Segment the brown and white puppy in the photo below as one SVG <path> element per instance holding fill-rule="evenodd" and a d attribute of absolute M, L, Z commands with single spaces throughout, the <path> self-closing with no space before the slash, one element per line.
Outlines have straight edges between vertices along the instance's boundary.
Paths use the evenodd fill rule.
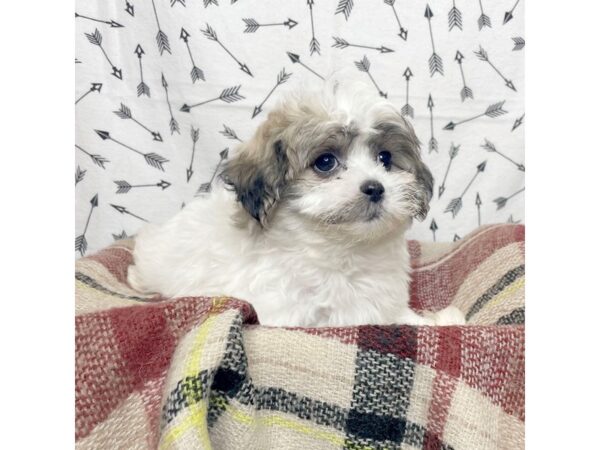
<path fill-rule="evenodd" d="M 370 86 L 342 83 L 332 80 L 320 90 L 289 95 L 272 111 L 251 140 L 241 145 L 234 157 L 224 166 L 219 182 L 209 195 L 195 200 L 162 226 L 151 225 L 142 230 L 137 238 L 129 280 L 136 289 L 168 296 L 225 295 L 236 297 L 252 302 L 262 324 L 289 326 L 342 326 L 364 324 L 444 324 L 465 323 L 462 314 L 454 307 L 423 317 L 409 309 L 409 260 L 404 235 L 414 218 L 422 219 L 427 215 L 434 179 L 420 156 L 419 142 L 411 126 L 390 103 L 373 92 Z"/>

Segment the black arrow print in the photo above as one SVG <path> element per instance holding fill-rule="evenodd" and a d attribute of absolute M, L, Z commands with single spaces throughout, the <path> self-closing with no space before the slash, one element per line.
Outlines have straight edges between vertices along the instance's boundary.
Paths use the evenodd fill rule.
<path fill-rule="evenodd" d="M 137 87 L 137 96 L 145 95 L 150 98 L 150 89 L 148 85 L 144 81 L 143 74 L 142 57 L 145 53 L 140 44 L 138 44 L 134 52 L 137 56 L 139 65 L 140 77 L 141 80 Z"/>
<path fill-rule="evenodd" d="M 75 64 L 80 64 L 83 62 L 77 58 L 75 58 Z"/>
<path fill-rule="evenodd" d="M 218 38 L 216 33 L 209 24 L 206 24 L 206 30 L 201 30 L 202 33 L 210 40 L 217 42 L 227 53 L 239 66 L 241 70 L 253 78 L 253 75 L 247 65 L 238 60 L 228 48 L 224 46 L 224 45 Z"/>
<path fill-rule="evenodd" d="M 490 105 L 486 110 L 486 111 L 480 114 L 461 121 L 455 122 L 450 122 L 443 128 L 446 130 L 454 130 L 456 126 L 476 119 L 485 116 L 487 116 L 491 118 L 495 118 L 508 112 L 503 109 L 504 101 Z"/>
<path fill-rule="evenodd" d="M 522 116 L 516 119 L 512 127 L 511 132 L 515 130 L 517 128 L 523 123 L 525 114 L 522 115 Z"/>
<path fill-rule="evenodd" d="M 459 235 L 455 233 L 453 238 L 453 242 L 456 242 L 462 239 Z"/>
<path fill-rule="evenodd" d="M 358 70 L 362 72 L 366 72 L 373 84 L 376 88 L 380 96 L 387 98 L 387 93 L 385 93 L 381 90 L 376 82 L 372 76 L 370 72 L 370 63 L 368 59 L 365 55 L 361 61 L 355 61 L 355 64 Z"/>
<path fill-rule="evenodd" d="M 75 185 L 76 185 L 83 180 L 87 171 L 88 170 L 82 170 L 78 164 L 75 174 Z"/>
<path fill-rule="evenodd" d="M 319 74 L 301 61 L 299 55 L 290 52 L 286 52 L 286 53 L 290 59 L 294 64 L 297 63 L 308 70 L 319 78 L 323 80 L 324 80 L 324 77 Z"/>
<path fill-rule="evenodd" d="M 287 74 L 284 67 L 277 76 L 277 80 L 274 86 L 260 104 L 255 107 L 252 114 L 252 119 L 262 112 L 262 108 L 266 102 L 276 89 L 279 85 L 284 84 L 291 76 L 293 73 Z"/>
<path fill-rule="evenodd" d="M 464 57 L 461 52 L 457 50 L 455 58 L 459 65 L 463 86 L 460 93 L 461 99 L 464 102 L 465 99 L 469 98 L 473 99 L 473 94 L 471 88 L 467 87 L 462 64 Z"/>
<path fill-rule="evenodd" d="M 212 4 L 218 6 L 218 0 L 203 0 L 204 6 L 206 8 L 210 5 Z"/>
<path fill-rule="evenodd" d="M 133 4 L 126 0 L 126 2 L 125 0 L 126 6 L 125 10 L 130 16 L 134 17 L 135 15 L 135 9 Z"/>
<path fill-rule="evenodd" d="M 432 231 L 433 237 L 433 241 L 436 242 L 436 231 L 438 230 L 438 226 L 435 220 L 436 219 L 432 219 L 429 229 Z"/>
<path fill-rule="evenodd" d="M 75 11 L 75 17 L 77 18 L 81 18 L 101 23 L 107 24 L 111 26 L 111 28 L 121 28 L 124 26 L 119 23 L 118 23 L 113 20 L 102 20 L 79 14 Z"/>
<path fill-rule="evenodd" d="M 222 91 L 218 97 L 213 98 L 197 103 L 191 105 L 183 104 L 180 111 L 189 113 L 191 109 L 203 105 L 219 100 L 220 100 L 226 103 L 232 103 L 240 100 L 246 98 L 239 93 L 239 89 L 241 88 L 241 84 L 233 87 L 227 88 Z"/>
<path fill-rule="evenodd" d="M 102 36 L 97 28 L 93 33 L 84 33 L 90 43 L 99 47 L 101 50 L 105 58 L 111 66 L 112 70 L 111 74 L 120 80 L 122 80 L 122 70 L 117 68 L 112 62 L 104 49 L 102 45 Z"/>
<path fill-rule="evenodd" d="M 132 185 L 124 180 L 115 180 L 114 182 L 117 186 L 116 194 L 124 194 L 129 192 L 132 188 L 151 187 L 158 187 L 164 190 L 172 184 L 163 180 L 157 183 L 149 184 Z"/>
<path fill-rule="evenodd" d="M 111 204 L 110 205 L 110 206 L 117 210 L 119 213 L 128 215 L 136 218 L 145 222 L 149 222 L 149 221 L 127 210 L 127 208 L 119 205 Z"/>
<path fill-rule="evenodd" d="M 191 78 L 194 84 L 198 79 L 205 81 L 204 74 L 202 70 L 196 66 L 188 41 L 190 35 L 182 26 L 181 30 L 180 37 L 184 42 L 186 46 L 190 59 L 192 63 L 192 69 L 190 73 Z"/>
<path fill-rule="evenodd" d="M 405 105 L 401 109 L 401 114 L 404 116 L 409 116 L 414 119 L 414 111 L 412 107 L 409 102 L 409 92 L 410 78 L 414 75 L 408 66 L 403 75 L 406 81 L 406 101 Z"/>
<path fill-rule="evenodd" d="M 522 188 L 511 195 L 507 197 L 499 197 L 495 199 L 494 200 L 497 206 L 497 210 L 499 210 L 505 207 L 506 203 L 511 199 L 525 190 L 524 186 L 523 188 Z"/>
<path fill-rule="evenodd" d="M 212 174 L 210 181 L 201 185 L 198 190 L 196 195 L 200 194 L 209 193 L 212 188 L 212 184 L 224 160 L 228 158 L 229 149 L 226 148 L 219 153 L 220 157 L 220 160 Z"/>
<path fill-rule="evenodd" d="M 519 3 L 520 0 L 516 0 L 515 4 L 514 5 L 509 11 L 505 12 L 504 18 L 503 21 L 503 25 L 504 25 L 514 18 L 513 13 L 515 9 Z"/>
<path fill-rule="evenodd" d="M 398 34 L 402 39 L 406 41 L 407 40 L 407 36 L 408 30 L 402 26 L 399 17 L 395 8 L 395 0 L 384 0 L 384 3 L 388 5 L 392 8 L 395 18 L 399 28 L 399 32 Z"/>
<path fill-rule="evenodd" d="M 170 101 L 169 97 L 168 86 L 166 79 L 162 73 L 161 75 L 161 83 L 165 91 L 166 98 L 169 111 L 170 115 L 170 119 L 169 124 L 171 135 L 175 132 L 180 133 L 178 122 L 174 118 Z"/>
<path fill-rule="evenodd" d="M 513 37 L 512 39 L 514 43 L 513 51 L 518 51 L 523 49 L 525 45 L 525 40 L 521 37 Z"/>
<path fill-rule="evenodd" d="M 457 155 L 459 151 L 461 145 L 455 146 L 452 142 L 449 152 L 450 159 L 442 182 L 438 189 L 438 197 L 439 199 L 444 192 L 445 190 L 445 185 L 449 172 L 451 166 L 454 159 Z"/>
<path fill-rule="evenodd" d="M 430 154 L 433 150 L 434 151 L 438 152 L 438 145 L 437 141 L 434 136 L 433 117 L 433 113 L 434 103 L 432 99 L 431 94 L 429 94 L 429 98 L 428 101 L 427 106 L 430 112 L 430 123 L 431 137 L 429 143 L 429 152 Z"/>
<path fill-rule="evenodd" d="M 102 83 L 91 83 L 91 87 L 82 95 L 75 101 L 75 105 L 76 105 L 84 98 L 89 94 L 92 92 L 96 92 L 101 93 Z"/>
<path fill-rule="evenodd" d="M 94 210 L 98 205 L 98 194 L 95 194 L 93 198 L 92 198 L 90 202 L 91 206 L 90 209 L 83 232 L 78 236 L 76 237 L 75 244 L 75 251 L 79 252 L 81 256 L 85 256 L 84 255 L 87 249 L 87 241 L 85 236 L 89 225 L 92 214 Z"/>
<path fill-rule="evenodd" d="M 104 169 L 105 169 L 105 163 L 109 163 L 110 161 L 102 156 L 97 154 L 92 154 L 88 152 L 77 144 L 75 144 L 75 147 L 79 150 L 85 154 L 90 157 L 94 164 L 95 164 Z"/>
<path fill-rule="evenodd" d="M 100 130 L 94 130 L 102 140 L 109 140 L 114 142 L 121 146 L 142 156 L 143 156 L 147 164 L 159 170 L 164 171 L 163 164 L 170 161 L 165 158 L 155 153 L 144 153 L 132 147 L 117 140 L 110 136 L 109 132 Z"/>
<path fill-rule="evenodd" d="M 516 166 L 519 170 L 524 172 L 526 167 L 522 164 L 520 164 L 515 161 L 506 155 L 497 150 L 494 144 L 488 140 L 484 139 L 485 141 L 483 145 L 480 146 L 489 152 L 494 153 L 495 153 L 499 155 L 507 160 Z"/>
<path fill-rule="evenodd" d="M 118 234 L 112 233 L 112 236 L 115 241 L 122 240 L 130 238 L 129 237 L 125 231 L 123 229 L 122 232 Z"/>
<path fill-rule="evenodd" d="M 436 72 L 443 76 L 443 62 L 441 57 L 436 53 L 434 39 L 432 31 L 431 18 L 433 17 L 433 13 L 430 8 L 428 4 L 427 4 L 425 12 L 425 17 L 427 18 L 428 22 L 429 29 L 432 47 L 432 54 L 429 60 L 429 64 L 430 74 L 433 78 L 433 76 Z"/>
<path fill-rule="evenodd" d="M 478 57 L 481 60 L 488 63 L 494 70 L 504 81 L 506 86 L 516 92 L 517 90 L 511 80 L 508 80 L 496 67 L 489 59 L 488 53 L 480 46 L 480 50 L 474 52 Z"/>
<path fill-rule="evenodd" d="M 353 0 L 339 0 L 339 2 L 336 9 L 335 14 L 338 14 L 343 13 L 347 21 L 352 11 L 354 5 Z"/>
<path fill-rule="evenodd" d="M 522 221 L 520 220 L 514 220 L 512 213 L 508 218 L 507 223 L 514 224 L 518 224 Z"/>
<path fill-rule="evenodd" d="M 320 45 L 318 41 L 315 37 L 314 27 L 314 23 L 313 10 L 314 0 L 307 0 L 307 5 L 309 6 L 311 26 L 311 30 L 312 36 L 309 45 L 310 55 L 312 56 L 315 52 L 320 55 Z"/>
<path fill-rule="evenodd" d="M 457 8 L 455 4 L 455 0 L 452 1 L 453 5 L 448 14 L 449 31 L 450 31 L 455 27 L 459 28 L 462 32 L 462 15 L 461 11 Z"/>
<path fill-rule="evenodd" d="M 462 207 L 462 199 L 477 177 L 477 176 L 485 170 L 486 164 L 486 160 L 477 166 L 475 175 L 474 175 L 465 188 L 460 196 L 451 200 L 451 201 L 446 208 L 444 212 L 451 212 L 454 219 Z"/>
<path fill-rule="evenodd" d="M 179 3 L 184 7 L 186 7 L 185 0 L 170 0 L 170 6 L 172 7 L 176 4 L 174 3 Z"/>
<path fill-rule="evenodd" d="M 257 31 L 260 27 L 279 26 L 284 26 L 291 30 L 293 28 L 299 23 L 289 17 L 286 21 L 279 23 L 270 23 L 262 24 L 258 23 L 255 19 L 251 18 L 245 18 L 241 20 L 247 25 L 243 33 L 253 33 Z"/>
<path fill-rule="evenodd" d="M 164 50 L 171 54 L 170 46 L 168 36 L 162 31 L 159 20 L 154 0 L 152 0 L 152 4 L 153 10 L 157 25 L 158 31 L 156 36 L 156 40 L 158 47 L 159 52 L 162 57 Z"/>
<path fill-rule="evenodd" d="M 229 127 L 227 125 L 223 124 L 224 130 L 219 132 L 221 134 L 225 136 L 229 139 L 236 140 L 240 142 L 243 142 L 237 135 L 235 131 Z"/>
<path fill-rule="evenodd" d="M 478 227 L 481 227 L 481 206 L 482 202 L 480 197 L 479 192 L 477 192 L 475 202 L 475 204 L 477 208 L 478 223 Z"/>
<path fill-rule="evenodd" d="M 129 119 L 141 127 L 145 130 L 150 133 L 154 141 L 162 142 L 163 140 L 159 132 L 153 131 L 133 117 L 130 108 L 125 105 L 122 102 L 119 110 L 113 111 L 116 115 L 122 119 Z"/>
<path fill-rule="evenodd" d="M 481 14 L 478 19 L 478 24 L 480 32 L 484 26 L 485 28 L 486 26 L 491 28 L 491 21 L 489 17 L 485 14 L 482 3 L 482 0 L 479 0 L 480 10 L 481 10 Z"/>
<path fill-rule="evenodd" d="M 190 132 L 193 144 L 191 158 L 189 166 L 186 170 L 186 175 L 188 184 L 193 174 L 194 173 L 192 169 L 195 153 L 196 148 L 196 144 L 199 138 L 199 129 L 195 129 L 192 125 L 191 130 L 191 132 Z"/>
<path fill-rule="evenodd" d="M 342 38 L 333 36 L 334 41 L 333 48 L 337 48 L 344 49 L 348 47 L 354 47 L 368 49 L 376 50 L 382 53 L 389 53 L 395 51 L 384 46 L 375 47 L 355 44 L 352 44 Z"/>

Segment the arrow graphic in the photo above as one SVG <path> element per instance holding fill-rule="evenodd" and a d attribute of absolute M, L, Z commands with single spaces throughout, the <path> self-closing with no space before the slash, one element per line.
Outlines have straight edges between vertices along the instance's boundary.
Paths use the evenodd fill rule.
<path fill-rule="evenodd" d="M 481 204 L 482 204 L 479 192 L 477 192 L 475 203 L 476 207 L 477 207 L 478 223 L 478 227 L 482 226 L 481 225 Z"/>
<path fill-rule="evenodd" d="M 223 161 L 228 158 L 229 149 L 227 147 L 219 153 L 220 157 L 220 160 L 215 169 L 209 182 L 201 184 L 196 194 L 196 195 L 200 194 L 209 193 L 212 188 L 212 184 L 218 172 Z"/>
<path fill-rule="evenodd" d="M 213 28 L 207 23 L 206 26 L 206 30 L 201 30 L 202 33 L 210 40 L 217 42 L 226 52 L 239 66 L 241 70 L 253 78 L 253 75 L 247 65 L 238 60 L 228 48 L 224 46 L 224 44 L 219 40 L 217 35 Z"/>
<path fill-rule="evenodd" d="M 486 160 L 477 166 L 475 175 L 473 176 L 460 196 L 451 200 L 451 201 L 446 208 L 444 212 L 451 212 L 454 219 L 462 207 L 462 199 L 471 186 L 473 182 L 474 182 L 478 175 L 484 171 L 486 166 Z"/>
<path fill-rule="evenodd" d="M 198 79 L 205 81 L 204 74 L 202 70 L 196 66 L 188 41 L 190 35 L 182 26 L 181 30 L 180 37 L 184 42 L 186 46 L 190 59 L 192 63 L 192 69 L 190 73 L 191 78 L 194 84 Z"/>
<path fill-rule="evenodd" d="M 503 109 L 504 101 L 490 105 L 486 110 L 486 111 L 480 114 L 461 121 L 455 122 L 450 122 L 443 128 L 446 130 L 454 130 L 456 126 L 476 119 L 485 116 L 487 116 L 491 118 L 495 118 L 508 112 Z"/>
<path fill-rule="evenodd" d="M 516 166 L 519 170 L 524 172 L 526 167 L 522 164 L 520 164 L 515 161 L 499 151 L 498 151 L 493 143 L 486 139 L 484 139 L 485 141 L 483 145 L 480 146 L 489 152 L 494 153 L 495 153 L 499 155 L 507 160 Z"/>
<path fill-rule="evenodd" d="M 142 57 L 145 53 L 140 44 L 138 44 L 134 52 L 137 55 L 138 59 L 140 75 L 141 80 L 137 87 L 137 96 L 145 95 L 150 98 L 150 89 L 144 81 L 143 74 Z"/>
<path fill-rule="evenodd" d="M 347 21 L 350 15 L 354 5 L 353 0 L 339 0 L 335 13 L 336 15 L 342 13 L 344 14 L 346 21 Z"/>
<path fill-rule="evenodd" d="M 171 185 L 169 182 L 162 180 L 158 183 L 149 184 L 131 185 L 127 181 L 123 180 L 117 180 L 113 182 L 117 185 L 117 194 L 124 194 L 129 192 L 132 188 L 149 187 L 160 187 L 163 191 Z"/>
<path fill-rule="evenodd" d="M 432 54 L 429 60 L 429 64 L 430 74 L 432 77 L 437 72 L 443 76 L 443 62 L 441 57 L 436 53 L 435 48 L 433 33 L 432 34 L 431 18 L 433 17 L 433 13 L 430 8 L 428 4 L 427 4 L 425 12 L 425 17 L 427 18 L 428 22 L 429 29 L 432 47 Z"/>
<path fill-rule="evenodd" d="M 117 140 L 110 136 L 109 132 L 100 130 L 94 130 L 102 140 L 109 140 L 114 142 L 121 146 L 142 156 L 148 165 L 149 165 L 164 172 L 163 164 L 170 161 L 155 153 L 144 153 L 132 147 Z"/>
<path fill-rule="evenodd" d="M 414 75 L 408 66 L 403 75 L 406 81 L 406 101 L 405 105 L 401 109 L 401 114 L 404 116 L 409 116 L 414 119 L 414 112 L 413 108 L 409 103 L 409 90 L 410 78 Z"/>
<path fill-rule="evenodd" d="M 218 0 L 203 0 L 204 4 L 205 9 L 206 8 L 211 4 L 218 6 Z"/>
<path fill-rule="evenodd" d="M 278 75 L 277 74 L 277 79 L 276 83 L 272 89 L 271 89 L 267 95 L 259 105 L 255 106 L 252 115 L 252 119 L 262 112 L 262 108 L 266 102 L 276 89 L 279 85 L 283 84 L 290 78 L 292 74 L 287 74 L 284 67 Z"/>
<path fill-rule="evenodd" d="M 494 70 L 504 81 L 506 86 L 516 92 L 517 90 L 511 80 L 508 80 L 496 67 L 489 59 L 488 53 L 480 46 L 480 50 L 474 52 L 478 57 L 481 60 L 488 63 Z"/>
<path fill-rule="evenodd" d="M 310 13 L 311 29 L 312 37 L 309 44 L 310 56 L 315 52 L 320 55 L 320 45 L 318 41 L 315 37 L 314 27 L 314 23 L 313 10 L 314 0 L 307 0 L 307 4 L 309 7 Z"/>
<path fill-rule="evenodd" d="M 435 106 L 430 93 L 429 97 L 428 101 L 427 106 L 430 112 L 430 123 L 431 137 L 429 143 L 429 152 L 430 154 L 433 150 L 434 151 L 438 152 L 438 145 L 437 141 L 434 136 L 433 117 L 433 107 Z"/>
<path fill-rule="evenodd" d="M 104 169 L 106 169 L 105 168 L 104 164 L 110 162 L 109 160 L 100 155 L 96 154 L 92 154 L 88 152 L 77 144 L 75 144 L 75 147 L 82 152 L 88 156 L 89 156 L 93 163 Z"/>
<path fill-rule="evenodd" d="M 503 25 L 504 25 L 514 18 L 513 13 L 515 9 L 519 3 L 520 0 L 516 0 L 515 4 L 514 5 L 509 11 L 505 12 L 504 18 L 503 21 Z"/>
<path fill-rule="evenodd" d="M 452 1 L 453 5 L 448 14 L 449 31 L 450 31 L 455 27 L 459 28 L 462 32 L 462 15 L 461 11 L 457 8 L 455 4 L 455 0 Z"/>
<path fill-rule="evenodd" d="M 521 37 L 513 37 L 512 39 L 514 43 L 513 51 L 518 51 L 523 49 L 525 45 L 525 40 Z"/>
<path fill-rule="evenodd" d="M 459 65 L 462 80 L 463 84 L 463 87 L 460 92 L 462 102 L 466 99 L 469 98 L 473 99 L 473 94 L 471 88 L 467 87 L 463 69 L 462 62 L 464 58 L 461 52 L 457 50 L 456 56 L 455 57 L 455 61 L 457 61 Z"/>
<path fill-rule="evenodd" d="M 82 170 L 78 164 L 75 174 L 75 185 L 76 185 L 83 180 L 87 171 L 88 170 Z"/>
<path fill-rule="evenodd" d="M 161 73 L 161 83 L 165 91 L 166 98 L 169 111 L 170 115 L 170 119 L 169 124 L 171 135 L 175 132 L 180 133 L 178 122 L 174 118 L 170 101 L 169 96 L 168 88 L 168 84 L 165 77 L 163 73 Z"/>
<path fill-rule="evenodd" d="M 129 237 L 125 231 L 123 230 L 121 233 L 117 234 L 112 233 L 112 236 L 115 241 L 126 239 L 130 238 Z"/>
<path fill-rule="evenodd" d="M 522 115 L 522 116 L 516 119 L 512 127 L 511 132 L 515 130 L 517 128 L 523 123 L 525 114 Z"/>
<path fill-rule="evenodd" d="M 302 62 L 301 63 L 299 55 L 290 52 L 286 52 L 286 53 L 290 59 L 294 64 L 297 63 L 308 70 L 319 78 L 323 80 L 324 80 L 324 77 L 319 74 L 311 68 Z"/>
<path fill-rule="evenodd" d="M 436 242 L 436 231 L 438 230 L 438 226 L 435 220 L 436 219 L 432 219 L 429 229 L 432 231 L 433 237 L 433 241 Z"/>
<path fill-rule="evenodd" d="M 521 222 L 521 220 L 514 220 L 512 213 L 508 218 L 507 223 L 513 224 L 517 224 Z"/>
<path fill-rule="evenodd" d="M 91 83 L 91 87 L 82 95 L 75 101 L 75 105 L 76 105 L 84 98 L 89 94 L 92 92 L 96 92 L 101 93 L 102 83 Z"/>
<path fill-rule="evenodd" d="M 385 93 L 381 90 L 376 82 L 372 76 L 370 72 L 370 63 L 368 59 L 365 55 L 361 61 L 355 61 L 355 64 L 359 71 L 364 72 L 366 72 L 373 84 L 376 88 L 380 96 L 387 98 L 387 93 Z"/>
<path fill-rule="evenodd" d="M 186 7 L 185 0 L 170 0 L 170 4 L 172 8 L 175 4 L 175 3 L 179 3 L 184 7 Z"/>
<path fill-rule="evenodd" d="M 453 238 L 453 242 L 456 242 L 462 239 L 459 235 L 455 233 Z"/>
<path fill-rule="evenodd" d="M 220 100 L 226 103 L 232 103 L 240 100 L 246 98 L 239 93 L 239 89 L 241 88 L 241 84 L 233 87 L 227 88 L 222 91 L 219 96 L 214 98 L 199 102 L 191 105 L 183 104 L 179 111 L 187 112 L 189 113 L 191 109 L 195 108 L 195 107 L 210 103 L 215 101 Z"/>
<path fill-rule="evenodd" d="M 368 49 L 376 50 L 382 53 L 387 53 L 394 52 L 394 50 L 388 48 L 383 46 L 376 47 L 354 44 L 349 43 L 349 42 L 342 38 L 333 36 L 334 41 L 333 48 L 338 48 L 343 49 L 349 47 L 354 47 Z"/>
<path fill-rule="evenodd" d="M 85 236 L 90 222 L 90 220 L 94 210 L 98 205 L 98 194 L 95 194 L 93 198 L 91 199 L 90 204 L 91 204 L 90 211 L 87 218 L 82 234 L 76 237 L 75 244 L 75 251 L 80 253 L 83 257 L 87 249 L 87 241 Z"/>
<path fill-rule="evenodd" d="M 229 139 L 236 140 L 240 142 L 243 142 L 237 135 L 235 131 L 229 127 L 227 125 L 223 124 L 224 130 L 219 132 L 221 134 L 225 136 Z"/>
<path fill-rule="evenodd" d="M 196 148 L 196 144 L 199 138 L 199 129 L 195 129 L 192 125 L 191 130 L 191 132 L 190 132 L 193 144 L 191 158 L 189 166 L 186 170 L 186 175 L 188 184 L 193 174 L 194 173 L 192 169 L 195 153 Z"/>
<path fill-rule="evenodd" d="M 166 51 L 171 54 L 170 46 L 168 36 L 162 31 L 159 20 L 154 0 L 152 0 L 152 4 L 153 10 L 157 25 L 158 31 L 156 37 L 157 46 L 161 56 L 163 55 L 164 51 Z"/>
<path fill-rule="evenodd" d="M 119 205 L 110 204 L 110 206 L 117 210 L 119 213 L 128 215 L 136 218 L 145 222 L 149 221 L 127 210 L 127 208 Z"/>
<path fill-rule="evenodd" d="M 491 28 L 491 21 L 489 17 L 485 14 L 482 3 L 482 0 L 479 0 L 480 10 L 481 10 L 481 14 L 478 19 L 478 24 L 480 32 L 484 26 L 485 28 L 486 26 Z"/>
<path fill-rule="evenodd" d="M 75 11 L 75 18 L 81 18 L 93 21 L 100 23 L 107 24 L 111 26 L 111 28 L 121 28 L 124 26 L 119 23 L 118 23 L 113 20 L 103 20 L 94 18 L 79 14 Z"/>
<path fill-rule="evenodd" d="M 132 116 L 131 109 L 122 103 L 120 105 L 120 109 L 112 112 L 122 119 L 127 119 L 131 120 L 138 125 L 151 134 L 154 141 L 162 142 L 163 140 L 159 132 L 153 131 L 151 130 Z"/>
<path fill-rule="evenodd" d="M 294 20 L 290 18 L 283 22 L 279 23 L 270 23 L 262 24 L 258 23 L 255 19 L 251 18 L 242 18 L 243 21 L 246 25 L 246 29 L 245 27 L 244 33 L 255 33 L 260 27 L 281 26 L 287 27 L 291 30 L 299 23 Z"/>
<path fill-rule="evenodd" d="M 129 15 L 133 17 L 135 16 L 135 12 L 134 5 L 130 3 L 130 2 L 126 0 L 126 6 L 125 10 Z"/>
<path fill-rule="evenodd" d="M 110 74 L 122 81 L 122 70 L 117 68 L 112 62 L 102 45 L 102 36 L 98 29 L 95 29 L 94 33 L 84 33 L 90 43 L 97 46 L 101 49 L 102 53 L 107 61 L 110 65 L 112 69 L 112 73 Z"/>
<path fill-rule="evenodd" d="M 497 206 L 497 210 L 499 210 L 505 207 L 506 203 L 511 199 L 525 190 L 524 186 L 523 188 L 522 188 L 511 195 L 507 197 L 499 197 L 495 199 L 494 200 Z"/>
<path fill-rule="evenodd" d="M 392 8 L 395 18 L 399 28 L 399 32 L 398 34 L 402 39 L 406 41 L 407 40 L 407 36 L 408 30 L 402 26 L 399 17 L 395 8 L 395 0 L 384 0 L 384 3 L 388 5 Z"/>
<path fill-rule="evenodd" d="M 438 197 L 439 199 L 444 192 L 445 190 L 445 185 L 450 168 L 454 159 L 457 155 L 459 151 L 461 145 L 455 146 L 452 142 L 449 152 L 450 159 L 442 182 L 438 189 Z"/>

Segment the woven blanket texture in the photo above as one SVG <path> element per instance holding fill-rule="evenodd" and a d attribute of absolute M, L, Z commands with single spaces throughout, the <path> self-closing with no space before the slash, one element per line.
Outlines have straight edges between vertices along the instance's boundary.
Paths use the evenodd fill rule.
<path fill-rule="evenodd" d="M 132 263 L 133 240 L 121 241 L 76 263 L 76 449 L 456 449 L 524 449 L 524 226 L 507 224 L 484 226 L 454 243 L 409 242 L 413 271 L 411 306 L 417 310 L 438 310 L 452 303 L 466 313 L 466 327 L 365 326 L 341 328 L 273 328 L 260 326 L 250 304 L 233 298 L 165 298 L 145 296 L 131 289 L 126 282 L 127 267 Z"/>

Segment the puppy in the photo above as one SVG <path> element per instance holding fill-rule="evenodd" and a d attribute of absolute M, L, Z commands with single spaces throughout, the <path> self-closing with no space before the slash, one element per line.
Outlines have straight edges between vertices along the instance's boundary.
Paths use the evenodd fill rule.
<path fill-rule="evenodd" d="M 262 324 L 273 326 L 348 326 L 364 324 L 401 324 L 424 325 L 465 323 L 463 315 L 453 307 L 422 317 L 409 308 L 410 267 L 405 234 L 414 219 L 425 219 L 432 194 L 433 178 L 420 156 L 419 142 L 411 126 L 390 103 L 373 93 L 371 86 L 341 83 L 333 80 L 317 91 L 291 94 L 275 107 L 250 140 L 242 144 L 225 166 L 211 193 L 192 202 L 164 225 L 148 225 L 136 237 L 134 265 L 129 268 L 129 283 L 138 291 L 158 293 L 168 297 L 227 295 L 252 302 Z"/>

